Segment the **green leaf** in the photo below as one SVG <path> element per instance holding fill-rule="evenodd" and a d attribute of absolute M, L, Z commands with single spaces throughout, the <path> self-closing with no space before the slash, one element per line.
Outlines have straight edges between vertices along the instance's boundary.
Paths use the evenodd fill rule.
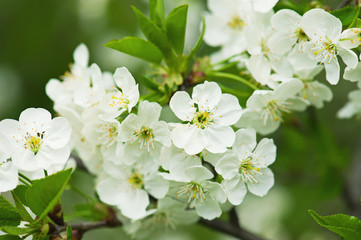
<path fill-rule="evenodd" d="M 150 89 L 157 91 L 159 91 L 159 84 L 154 81 L 153 81 L 151 76 L 143 75 L 142 78 L 142 83 L 147 87 Z"/>
<path fill-rule="evenodd" d="M 22 239 L 18 236 L 8 235 L 1 235 L 0 238 L 0 240 L 20 240 Z"/>
<path fill-rule="evenodd" d="M 318 215 L 315 211 L 311 210 L 308 210 L 309 214 L 315 219 L 318 224 L 328 229 L 333 232 L 337 233 L 340 236 L 346 240 L 357 240 L 361 239 L 361 221 L 357 218 L 353 216 L 343 215 L 345 214 L 339 214 L 327 216 L 322 216 Z"/>
<path fill-rule="evenodd" d="M 28 206 L 26 200 L 25 196 L 26 192 L 29 188 L 29 186 L 23 185 L 18 185 L 13 191 L 14 193 L 24 205 Z"/>
<path fill-rule="evenodd" d="M 160 27 L 162 27 L 164 22 L 165 17 L 164 14 L 165 10 L 164 9 L 164 0 L 150 0 L 149 3 L 150 15 L 150 19 Z"/>
<path fill-rule="evenodd" d="M 21 220 L 26 221 L 31 223 L 34 222 L 33 218 L 31 216 L 25 208 L 23 204 L 20 200 L 13 191 L 12 194 L 12 195 L 17 209 L 20 215 L 21 219 Z"/>
<path fill-rule="evenodd" d="M 347 25 L 351 24 L 358 16 L 358 7 L 354 7 L 346 6 L 346 7 L 332 11 L 331 14 L 340 19 L 340 20 L 344 26 Z"/>
<path fill-rule="evenodd" d="M 189 56 L 190 57 L 192 57 L 197 53 L 203 42 L 203 38 L 205 33 L 206 24 L 205 23 L 205 19 L 203 16 L 202 23 L 202 31 L 200 36 L 199 37 L 195 46 L 191 52 Z"/>
<path fill-rule="evenodd" d="M 38 216 L 40 220 L 56 205 L 71 175 L 72 169 L 65 170 L 41 179 L 33 181 L 33 184 L 29 188 L 25 195 L 28 205 L 33 212 Z"/>
<path fill-rule="evenodd" d="M 112 40 L 105 44 L 105 46 L 116 50 L 127 54 L 144 60 L 153 63 L 160 64 L 160 61 L 161 63 L 163 57 L 161 52 L 155 45 L 150 42 L 140 38 L 136 37 L 125 37 L 125 38 L 118 40 Z"/>
<path fill-rule="evenodd" d="M 175 51 L 178 55 L 182 55 L 184 47 L 185 36 L 186 30 L 187 19 L 188 5 L 181 5 L 181 6 L 174 8 L 168 16 L 165 22 L 166 30 L 168 38 L 171 44 Z"/>
<path fill-rule="evenodd" d="M 356 28 L 361 28 L 361 19 L 357 18 L 356 21 L 356 25 L 355 23 Z"/>
<path fill-rule="evenodd" d="M 18 226 L 20 223 L 20 216 L 16 209 L 4 196 L 0 195 L 0 226 Z"/>
<path fill-rule="evenodd" d="M 29 228 L 23 228 L 11 226 L 2 226 L 4 227 L 0 227 L 0 230 L 10 235 L 14 235 L 17 236 L 25 234 L 27 234 L 33 231 L 33 229 Z"/>
<path fill-rule="evenodd" d="M 159 28 L 156 24 L 147 17 L 139 10 L 136 7 L 132 6 L 134 12 L 136 16 L 138 24 L 139 24 L 140 28 L 148 40 L 158 47 L 166 58 L 169 57 L 170 53 L 170 49 L 169 44 L 166 33 L 163 29 Z"/>
<path fill-rule="evenodd" d="M 72 229 L 70 225 L 68 225 L 66 230 L 67 234 L 67 239 L 69 239 L 69 240 L 73 238 L 72 231 Z"/>

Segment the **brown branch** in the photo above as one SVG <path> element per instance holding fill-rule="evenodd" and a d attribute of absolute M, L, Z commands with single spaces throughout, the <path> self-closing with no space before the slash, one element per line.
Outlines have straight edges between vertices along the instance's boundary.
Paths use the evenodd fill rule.
<path fill-rule="evenodd" d="M 230 235 L 239 239 L 246 240 L 262 240 L 264 239 L 244 229 L 239 226 L 238 227 L 233 224 L 227 223 L 217 219 L 209 221 L 204 219 L 200 219 L 198 223 L 205 226 L 223 233 Z"/>
<path fill-rule="evenodd" d="M 339 9 L 344 7 L 348 5 L 353 1 L 351 0 L 343 0 L 340 4 L 336 9 Z"/>

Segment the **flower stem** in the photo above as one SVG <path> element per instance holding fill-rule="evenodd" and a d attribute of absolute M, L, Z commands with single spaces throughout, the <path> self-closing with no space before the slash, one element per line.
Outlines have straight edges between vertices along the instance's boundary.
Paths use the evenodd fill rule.
<path fill-rule="evenodd" d="M 23 183 L 24 185 L 29 186 L 31 185 L 23 179 L 19 177 L 19 181 Z"/>
<path fill-rule="evenodd" d="M 221 72 L 213 72 L 210 74 L 207 75 L 213 77 L 218 77 L 231 79 L 242 83 L 246 85 L 255 90 L 256 90 L 260 89 L 258 87 L 247 80 L 239 76 L 233 74 Z"/>
<path fill-rule="evenodd" d="M 32 182 L 32 180 L 31 180 L 27 177 L 21 173 L 20 172 L 18 173 L 20 177 L 24 180 L 25 180 L 29 183 L 31 184 Z M 20 178 L 19 179 L 20 181 Z"/>

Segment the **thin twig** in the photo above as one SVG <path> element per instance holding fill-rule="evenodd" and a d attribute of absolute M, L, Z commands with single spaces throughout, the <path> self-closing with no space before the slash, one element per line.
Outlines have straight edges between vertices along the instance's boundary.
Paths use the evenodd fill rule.
<path fill-rule="evenodd" d="M 210 221 L 204 219 L 200 219 L 198 223 L 202 225 L 206 226 L 214 230 L 230 235 L 239 239 L 246 240 L 262 240 L 264 239 L 240 227 L 237 227 L 232 224 L 228 223 L 222 221 L 217 219 Z"/>
<path fill-rule="evenodd" d="M 88 173 L 90 172 L 88 170 L 82 161 L 79 157 L 72 153 L 70 156 L 71 159 L 72 157 L 75 161 L 78 169 L 80 169 Z"/>
<path fill-rule="evenodd" d="M 339 9 L 344 7 L 348 5 L 353 1 L 351 0 L 343 0 L 340 4 L 336 9 Z"/>

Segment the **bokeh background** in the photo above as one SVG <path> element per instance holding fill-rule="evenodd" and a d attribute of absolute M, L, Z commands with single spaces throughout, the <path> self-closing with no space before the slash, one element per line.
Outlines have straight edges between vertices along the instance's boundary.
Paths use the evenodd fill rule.
<path fill-rule="evenodd" d="M 248 195 L 243 203 L 237 208 L 241 223 L 244 227 L 269 239 L 282 240 L 309 240 L 338 239 L 338 237 L 319 227 L 308 214 L 307 210 L 311 208 L 322 215 L 338 213 L 353 214 L 360 217 L 359 201 L 360 197 L 361 155 L 360 121 L 356 119 L 350 120 L 340 120 L 336 118 L 336 113 L 347 100 L 347 95 L 356 85 L 342 80 L 337 86 L 331 87 L 334 93 L 334 99 L 321 110 L 309 109 L 305 112 L 289 116 L 283 126 L 272 135 L 278 148 L 277 160 L 271 167 L 275 175 L 275 186 L 265 198 L 259 198 Z M 85 43 L 90 51 L 90 63 L 96 62 L 103 71 L 113 72 L 117 67 L 126 66 L 138 80 L 148 65 L 134 58 L 104 47 L 106 41 L 132 35 L 141 36 L 133 13 L 130 6 L 134 5 L 147 12 L 147 0 L 0 0 L 0 119 L 10 118 L 17 119 L 22 111 L 29 107 L 42 107 L 52 111 L 52 103 L 45 93 L 45 85 L 50 78 L 59 78 L 68 69 L 68 65 L 73 61 L 72 56 L 73 51 L 78 44 Z M 198 37 L 201 16 L 206 7 L 206 0 L 165 0 L 168 13 L 172 7 L 185 3 L 190 3 L 189 28 L 187 32 L 187 45 L 189 49 Z M 170 230 L 148 238 L 157 239 L 233 239 L 228 236 L 216 233 L 202 226 L 195 226 L 181 227 L 174 232 Z M 129 239 L 121 229 L 106 229 L 89 232 L 85 236 L 84 240 L 109 239 Z M 92 178 L 84 173 L 76 173 L 73 182 L 86 191 L 93 191 Z M 70 192 L 65 192 L 64 201 L 67 206 L 65 211 L 70 213 L 74 204 L 85 200 Z M 332 8 L 337 7 L 339 0 L 323 2 Z M 200 51 L 202 55 L 208 54 L 212 49 L 203 45 Z M 322 73 L 317 79 L 324 81 Z"/>

